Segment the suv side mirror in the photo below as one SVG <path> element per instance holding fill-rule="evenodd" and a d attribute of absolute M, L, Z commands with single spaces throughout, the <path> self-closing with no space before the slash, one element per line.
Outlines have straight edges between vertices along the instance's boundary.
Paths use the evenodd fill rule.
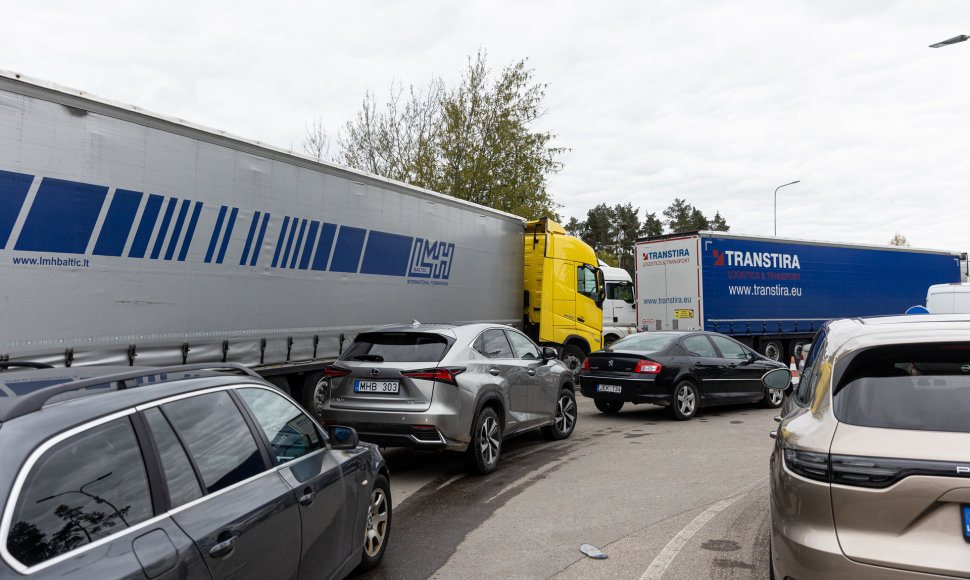
<path fill-rule="evenodd" d="M 786 368 L 775 368 L 765 373 L 762 378 L 763 385 L 769 389 L 776 390 L 784 390 L 788 388 L 791 383 L 792 375 L 791 370 Z"/>
<path fill-rule="evenodd" d="M 546 347 L 542 347 L 542 355 L 544 361 L 553 360 L 558 358 L 558 353 L 556 349 L 552 347 L 544 346 Z"/>

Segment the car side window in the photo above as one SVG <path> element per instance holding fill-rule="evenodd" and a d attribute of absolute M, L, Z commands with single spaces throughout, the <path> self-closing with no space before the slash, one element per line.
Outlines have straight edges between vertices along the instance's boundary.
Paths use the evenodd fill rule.
<path fill-rule="evenodd" d="M 474 348 L 479 352 L 488 358 L 514 358 L 512 350 L 508 340 L 503 330 L 498 328 L 485 330 L 476 341 Z"/>
<path fill-rule="evenodd" d="M 794 394 L 793 398 L 796 403 L 801 406 L 807 406 L 811 401 L 820 376 L 820 368 L 824 357 L 819 355 L 825 348 L 827 342 L 823 336 L 817 336 L 810 353 L 811 365 L 806 367 L 801 376 L 800 381 Z"/>
<path fill-rule="evenodd" d="M 158 408 L 147 409 L 143 414 L 150 428 L 160 459 L 168 490 L 172 509 L 203 496 L 203 492 L 199 481 L 186 452 L 171 426 Z"/>
<path fill-rule="evenodd" d="M 252 433 L 239 410 L 227 392 L 221 391 L 179 400 L 163 405 L 162 410 L 184 443 L 199 469 L 207 494 L 230 486 L 260 473 L 265 467 Z"/>
<path fill-rule="evenodd" d="M 718 358 L 717 353 L 713 346 L 705 335 L 693 335 L 683 339 L 681 343 L 688 353 L 695 356 L 710 357 Z"/>
<path fill-rule="evenodd" d="M 709 337 L 715 344 L 720 351 L 724 359 L 736 359 L 745 360 L 749 358 L 743 346 L 725 337 L 713 335 Z"/>
<path fill-rule="evenodd" d="M 14 511 L 7 539 L 7 548 L 10 554 L 27 566 L 32 566 L 147 520 L 153 516 L 149 484 L 140 448 L 129 418 L 125 417 L 89 429 L 62 441 L 44 454 L 33 466 L 25 481 Z"/>
<path fill-rule="evenodd" d="M 283 464 L 323 448 L 324 443 L 312 420 L 302 410 L 280 395 L 268 390 L 256 388 L 241 388 L 237 392 L 250 409 L 267 438 L 277 462 Z"/>
<path fill-rule="evenodd" d="M 506 331 L 516 358 L 527 360 L 537 360 L 541 358 L 539 350 L 533 342 L 527 337 L 515 331 Z"/>

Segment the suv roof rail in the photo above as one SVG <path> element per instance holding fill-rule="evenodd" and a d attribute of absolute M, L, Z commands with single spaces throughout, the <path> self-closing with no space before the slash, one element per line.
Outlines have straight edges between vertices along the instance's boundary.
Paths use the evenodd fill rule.
<path fill-rule="evenodd" d="M 146 367 L 121 373 L 100 376 L 54 384 L 14 399 L 9 407 L 0 408 L 0 423 L 40 410 L 52 398 L 58 395 L 94 386 L 117 383 L 117 389 L 121 390 L 137 386 L 136 379 L 160 375 L 201 370 L 224 370 L 231 369 L 253 377 L 261 378 L 259 374 L 242 364 L 229 362 L 225 363 L 205 363 L 160 367 Z"/>

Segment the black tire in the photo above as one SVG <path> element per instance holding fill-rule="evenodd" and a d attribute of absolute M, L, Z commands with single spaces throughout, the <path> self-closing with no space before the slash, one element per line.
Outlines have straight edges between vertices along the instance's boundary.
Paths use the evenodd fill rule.
<path fill-rule="evenodd" d="M 586 354 L 582 349 L 574 345 L 570 344 L 564 346 L 562 350 L 561 359 L 572 372 L 577 372 L 581 369 L 586 356 Z"/>
<path fill-rule="evenodd" d="M 808 340 L 802 339 L 796 339 L 791 341 L 789 347 L 789 359 L 794 358 L 796 366 L 801 359 L 802 351 L 807 344 L 808 344 Z"/>
<path fill-rule="evenodd" d="M 577 417 L 577 407 L 573 390 L 562 388 L 556 402 L 554 415 L 555 415 L 553 424 L 542 428 L 542 432 L 547 439 L 556 440 L 562 440 L 568 438 L 574 430 Z"/>
<path fill-rule="evenodd" d="M 765 394 L 761 403 L 764 408 L 778 408 L 782 405 L 784 398 L 785 390 L 771 389 L 764 388 Z"/>
<path fill-rule="evenodd" d="M 785 351 L 784 350 L 781 341 L 777 340 L 769 340 L 761 343 L 762 350 L 762 354 L 769 359 L 781 362 L 784 356 Z"/>
<path fill-rule="evenodd" d="M 323 405 L 329 397 L 330 391 L 330 384 L 329 379 L 326 379 L 324 371 L 320 371 L 307 375 L 302 388 L 300 402 L 311 415 L 320 418 Z"/>
<path fill-rule="evenodd" d="M 598 399 L 594 399 L 594 404 L 599 411 L 605 414 L 615 414 L 619 412 L 623 406 L 624 402 L 622 401 Z"/>
<path fill-rule="evenodd" d="M 469 469 L 475 474 L 482 475 L 495 471 L 501 453 L 502 437 L 502 426 L 495 411 L 489 407 L 484 407 L 475 419 L 470 443 L 466 452 L 466 463 Z"/>
<path fill-rule="evenodd" d="M 370 495 L 367 517 L 364 530 L 364 546 L 360 563 L 357 567 L 358 571 L 370 570 L 379 564 L 385 552 L 391 528 L 392 514 L 391 492 L 388 480 L 384 475 L 377 475 L 374 487 Z"/>
<path fill-rule="evenodd" d="M 774 571 L 773 562 L 773 554 L 771 538 L 771 532 L 769 529 L 769 552 L 768 556 L 769 574 L 769 580 L 775 580 L 776 578 Z"/>
<path fill-rule="evenodd" d="M 682 380 L 675 386 L 669 410 L 675 419 L 683 421 L 689 420 L 695 416 L 699 405 L 699 395 L 698 390 L 695 384 L 688 380 Z"/>
<path fill-rule="evenodd" d="M 289 381 L 286 376 L 280 375 L 275 375 L 277 376 L 265 377 L 265 380 L 276 386 L 279 390 L 288 395 L 292 395 Z"/>

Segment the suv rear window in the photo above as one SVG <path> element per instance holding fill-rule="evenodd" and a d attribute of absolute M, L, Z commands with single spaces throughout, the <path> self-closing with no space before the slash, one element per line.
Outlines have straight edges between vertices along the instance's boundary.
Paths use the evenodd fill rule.
<path fill-rule="evenodd" d="M 377 362 L 439 362 L 448 350 L 449 343 L 445 337 L 437 334 L 414 332 L 394 333 L 374 332 L 360 334 L 348 350 L 339 359 L 344 360 L 367 360 Z"/>
<path fill-rule="evenodd" d="M 884 428 L 956 432 L 970 432 L 970 343 L 937 343 L 925 344 L 896 345 L 866 349 L 840 362 L 836 367 L 838 379 L 834 393 L 834 411 L 838 420 L 855 425 Z"/>

